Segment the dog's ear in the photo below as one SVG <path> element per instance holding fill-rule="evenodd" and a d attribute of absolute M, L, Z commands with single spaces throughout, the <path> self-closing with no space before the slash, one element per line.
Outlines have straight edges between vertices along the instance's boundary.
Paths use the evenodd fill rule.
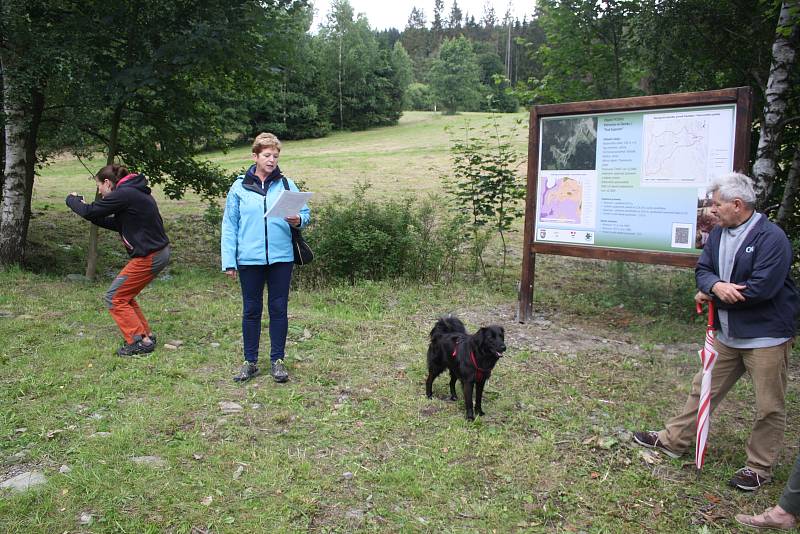
<path fill-rule="evenodd" d="M 489 329 L 485 327 L 481 327 L 473 336 L 475 340 L 479 345 L 484 343 L 488 337 Z"/>

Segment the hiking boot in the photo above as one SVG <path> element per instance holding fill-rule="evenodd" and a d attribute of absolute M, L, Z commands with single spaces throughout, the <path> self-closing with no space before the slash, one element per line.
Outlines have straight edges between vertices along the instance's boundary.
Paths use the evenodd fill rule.
<path fill-rule="evenodd" d="M 654 448 L 662 452 L 671 458 L 678 458 L 683 455 L 667 448 L 661 441 L 657 431 L 646 431 L 644 432 L 634 432 L 633 437 L 634 441 L 640 445 L 649 448 Z"/>
<path fill-rule="evenodd" d="M 748 467 L 743 467 L 737 471 L 729 482 L 730 485 L 744 491 L 753 491 L 759 488 L 764 484 L 770 482 L 770 479 L 764 477 Z"/>
<path fill-rule="evenodd" d="M 271 374 L 273 378 L 276 382 L 281 383 L 286 382 L 289 378 L 289 376 L 282 359 L 278 359 L 271 363 Z"/>
<path fill-rule="evenodd" d="M 261 374 L 257 366 L 256 362 L 245 361 L 240 370 L 232 379 L 236 382 L 243 382 Z"/>
<path fill-rule="evenodd" d="M 117 354 L 123 357 L 127 357 L 150 353 L 154 351 L 155 347 L 154 343 L 147 344 L 142 342 L 140 339 L 130 344 L 126 344 L 117 350 Z"/>
<path fill-rule="evenodd" d="M 157 340 L 156 335 L 157 334 L 153 333 L 148 336 L 150 338 L 151 342 L 154 346 L 157 346 Z"/>

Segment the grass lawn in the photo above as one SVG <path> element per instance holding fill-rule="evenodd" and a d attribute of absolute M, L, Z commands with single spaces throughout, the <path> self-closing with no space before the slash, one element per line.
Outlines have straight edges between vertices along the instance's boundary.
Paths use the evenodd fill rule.
<path fill-rule="evenodd" d="M 537 259 L 534 320 L 524 325 L 515 322 L 519 250 L 503 286 L 461 281 L 446 285 L 370 282 L 311 289 L 300 281 L 291 294 L 287 363 L 292 380 L 279 386 L 266 374 L 242 386 L 230 380 L 241 359 L 240 290 L 219 272 L 218 244 L 197 197 L 171 201 L 156 193 L 175 252 L 169 270 L 142 293 L 141 304 L 164 346 L 147 358 L 123 359 L 113 355 L 122 340 L 100 298 L 125 258 L 116 236 L 102 230 L 98 282 L 75 281 L 65 275 L 83 272 L 88 225 L 64 207 L 63 198 L 71 190 L 90 193 L 89 173 L 77 162 L 66 159 L 44 169 L 34 194 L 27 270 L 0 271 L 0 481 L 36 469 L 48 478 L 44 485 L 23 493 L 0 493 L 0 531 L 5 532 L 696 532 L 737 532 L 734 513 L 759 511 L 777 501 L 798 452 L 797 359 L 791 359 L 786 442 L 774 483 L 751 495 L 727 487 L 728 477 L 744 463 L 744 446 L 753 414 L 752 383 L 742 379 L 713 417 L 705 472 L 696 477 L 691 454 L 679 460 L 647 453 L 630 442 L 633 430 L 658 428 L 682 403 L 696 368 L 704 323 L 693 316 L 691 270 L 543 256 Z M 395 127 L 285 143 L 280 167 L 318 193 L 317 203 L 366 179 L 375 195 L 436 193 L 448 168 L 448 137 L 444 125 L 482 124 L 486 115 L 410 113 Z M 509 349 L 486 386 L 484 416 L 472 424 L 464 420 L 462 403 L 448 402 L 445 376 L 434 382 L 434 400 L 424 398 L 426 337 L 438 315 L 456 312 L 471 330 L 490 322 L 505 325 Z M 232 170 L 248 164 L 249 147 L 209 156 Z"/>

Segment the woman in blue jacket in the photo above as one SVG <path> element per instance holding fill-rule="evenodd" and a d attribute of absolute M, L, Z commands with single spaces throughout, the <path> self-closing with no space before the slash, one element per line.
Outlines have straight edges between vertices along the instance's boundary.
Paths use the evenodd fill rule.
<path fill-rule="evenodd" d="M 300 213 L 283 219 L 274 217 L 265 218 L 265 214 L 273 205 L 284 188 L 284 179 L 292 191 L 299 191 L 293 181 L 283 176 L 277 164 L 282 144 L 272 133 L 261 133 L 254 139 L 252 150 L 254 163 L 243 176 L 239 176 L 228 192 L 222 224 L 221 241 L 222 270 L 232 279 L 239 278 L 243 300 L 242 327 L 245 362 L 233 381 L 246 381 L 260 373 L 257 365 L 263 305 L 263 292 L 266 284 L 268 295 L 271 373 L 275 382 L 287 382 L 288 376 L 284 362 L 288 322 L 287 313 L 288 297 L 293 267 L 293 252 L 290 226 L 305 227 L 310 219 L 310 209 L 305 205 Z"/>

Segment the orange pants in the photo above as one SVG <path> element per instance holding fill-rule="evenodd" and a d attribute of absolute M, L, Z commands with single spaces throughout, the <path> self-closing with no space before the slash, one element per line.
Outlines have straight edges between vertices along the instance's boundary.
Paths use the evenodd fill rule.
<path fill-rule="evenodd" d="M 146 256 L 133 258 L 128 263 L 116 277 L 104 296 L 104 300 L 111 315 L 125 338 L 126 343 L 130 344 L 152 333 L 148 324 L 135 298 L 167 265 L 170 255 L 170 247 L 159 250 Z"/>

